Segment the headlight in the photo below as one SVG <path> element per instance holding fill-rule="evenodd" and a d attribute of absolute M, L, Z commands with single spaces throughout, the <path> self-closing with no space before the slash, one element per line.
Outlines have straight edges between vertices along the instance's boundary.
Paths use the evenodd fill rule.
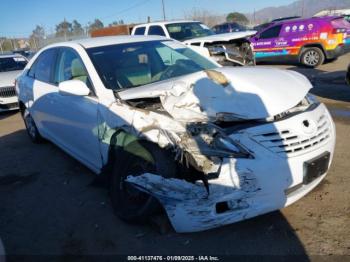
<path fill-rule="evenodd" d="M 310 104 L 318 103 L 318 101 L 316 97 L 317 96 L 315 96 L 310 93 L 308 93 L 305 98 L 309 103 Z"/>
<path fill-rule="evenodd" d="M 251 154 L 245 149 L 239 143 L 234 141 L 228 137 L 223 137 L 219 135 L 213 140 L 213 147 L 221 154 L 225 157 L 242 158 L 252 158 Z"/>
<path fill-rule="evenodd" d="M 216 46 L 210 46 L 212 47 L 207 47 L 210 54 L 211 55 L 220 55 L 224 53 L 226 51 L 222 48 L 224 47 Z"/>
<path fill-rule="evenodd" d="M 210 157 L 221 157 L 244 158 L 252 158 L 251 154 L 241 145 L 237 142 L 228 137 L 221 128 L 213 124 L 208 124 L 198 123 L 196 124 L 192 124 L 187 127 L 190 134 L 196 146 L 201 154 Z"/>

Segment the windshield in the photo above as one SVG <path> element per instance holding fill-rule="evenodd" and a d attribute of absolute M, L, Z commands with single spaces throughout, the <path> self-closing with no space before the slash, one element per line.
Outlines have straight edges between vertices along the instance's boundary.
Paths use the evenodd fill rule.
<path fill-rule="evenodd" d="M 201 23 L 197 22 L 194 22 L 190 23 L 181 23 L 167 24 L 166 27 L 169 33 L 170 37 L 179 41 L 183 41 L 194 38 L 207 36 L 215 34 L 214 32 L 210 30 L 207 26 Z"/>
<path fill-rule="evenodd" d="M 169 40 L 164 41 L 152 41 L 121 44 L 86 49 L 101 79 L 107 88 L 117 90 L 139 86 L 167 79 L 217 67 L 217 65 L 180 43 Z"/>
<path fill-rule="evenodd" d="M 10 71 L 23 70 L 27 63 L 26 59 L 22 57 L 1 57 L 0 60 L 0 72 L 6 72 Z"/>

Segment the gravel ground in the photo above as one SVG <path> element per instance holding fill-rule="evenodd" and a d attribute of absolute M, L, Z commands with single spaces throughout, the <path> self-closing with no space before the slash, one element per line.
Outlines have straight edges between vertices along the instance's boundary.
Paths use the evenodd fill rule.
<path fill-rule="evenodd" d="M 141 254 L 155 254 L 256 255 L 298 255 L 298 260 L 327 260 L 331 258 L 343 261 L 350 258 L 350 87 L 344 84 L 345 69 L 350 60 L 350 53 L 333 62 L 316 69 L 299 68 L 293 65 L 271 65 L 298 71 L 309 77 L 316 87 L 312 90 L 327 105 L 334 117 L 337 131 L 337 144 L 332 166 L 326 179 L 312 192 L 295 204 L 282 210 L 220 228 L 194 234 L 178 234 L 171 230 L 161 235 L 153 225 L 127 225 L 114 216 L 108 198 L 108 192 L 102 187 L 96 186 L 94 174 L 72 158 L 50 143 L 35 145 L 31 143 L 25 132 L 23 122 L 18 112 L 0 114 L 0 235 L 8 255 L 54 255 Z"/>

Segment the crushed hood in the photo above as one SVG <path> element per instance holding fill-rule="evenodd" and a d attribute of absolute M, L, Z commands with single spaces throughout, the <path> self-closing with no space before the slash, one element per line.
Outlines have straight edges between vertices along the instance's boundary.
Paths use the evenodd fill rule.
<path fill-rule="evenodd" d="M 202 41 L 210 43 L 220 41 L 229 41 L 234 39 L 238 39 L 242 38 L 249 37 L 256 34 L 257 32 L 258 31 L 250 30 L 249 31 L 235 32 L 230 33 L 216 34 L 208 36 L 196 38 L 184 41 L 184 43 L 188 43 L 198 41 Z"/>
<path fill-rule="evenodd" d="M 17 71 L 0 72 L 0 87 L 9 86 L 13 86 L 16 78 L 22 71 L 23 70 L 15 70 Z"/>
<path fill-rule="evenodd" d="M 297 105 L 306 95 L 312 87 L 311 83 L 302 75 L 296 72 L 270 68 L 238 67 L 222 67 L 214 70 L 204 71 L 151 84 L 126 90 L 119 92 L 120 98 L 124 100 L 159 97 L 163 107 L 172 117 L 179 121 L 188 122 L 225 121 L 233 121 L 239 119 L 244 119 L 248 120 L 257 119 L 262 119 L 277 115 Z"/>

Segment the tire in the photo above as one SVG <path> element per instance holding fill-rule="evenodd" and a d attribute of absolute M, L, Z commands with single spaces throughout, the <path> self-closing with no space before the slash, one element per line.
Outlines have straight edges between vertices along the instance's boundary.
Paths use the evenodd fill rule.
<path fill-rule="evenodd" d="M 23 118 L 25 125 L 27 133 L 32 141 L 32 142 L 36 143 L 40 143 L 44 140 L 40 134 L 35 123 L 33 118 L 31 116 L 27 108 L 26 107 L 23 111 Z"/>
<path fill-rule="evenodd" d="M 325 60 L 325 56 L 323 52 L 320 48 L 316 47 L 311 47 L 309 48 L 305 48 L 302 52 L 300 58 L 300 62 L 305 66 L 310 68 L 314 68 L 319 66 L 323 64 Z"/>
<path fill-rule="evenodd" d="M 150 216 L 161 211 L 161 206 L 157 199 L 150 195 L 136 188 L 132 185 L 123 181 L 130 175 L 140 175 L 147 172 L 159 175 L 167 178 L 176 177 L 176 165 L 174 160 L 171 156 L 169 152 L 161 149 L 156 145 L 148 142 L 143 142 L 142 145 L 150 154 L 155 161 L 155 163 L 151 163 L 140 157 L 125 151 L 120 147 L 116 149 L 115 154 L 110 183 L 110 195 L 113 208 L 117 216 L 128 223 L 142 223 L 148 220 Z"/>

